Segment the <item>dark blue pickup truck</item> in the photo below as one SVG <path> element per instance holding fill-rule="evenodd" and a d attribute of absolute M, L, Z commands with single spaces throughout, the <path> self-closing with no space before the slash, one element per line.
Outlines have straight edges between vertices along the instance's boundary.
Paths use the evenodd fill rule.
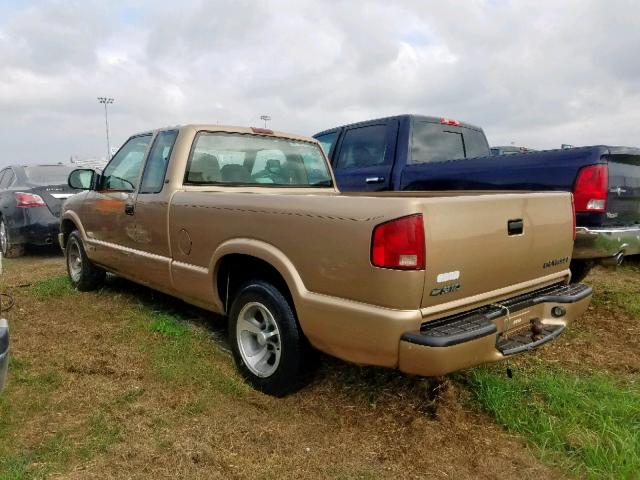
<path fill-rule="evenodd" d="M 330 159 L 341 191 L 420 190 L 519 190 L 534 191 L 557 190 L 574 192 L 577 226 L 572 265 L 575 282 L 585 276 L 596 261 L 611 265 L 620 264 L 624 255 L 640 254 L 640 148 L 596 146 L 522 153 L 505 156 L 491 156 L 489 145 L 481 128 L 452 119 L 414 115 L 400 115 L 331 128 L 313 136 L 321 142 Z"/>

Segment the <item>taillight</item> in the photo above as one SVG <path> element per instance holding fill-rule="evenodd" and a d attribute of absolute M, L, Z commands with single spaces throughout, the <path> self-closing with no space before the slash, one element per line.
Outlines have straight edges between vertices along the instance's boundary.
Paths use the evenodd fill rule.
<path fill-rule="evenodd" d="M 608 169 L 607 165 L 594 165 L 583 167 L 579 172 L 574 188 L 575 210 L 578 212 L 604 212 L 606 207 L 606 202 L 608 186 Z"/>
<path fill-rule="evenodd" d="M 372 237 L 371 262 L 374 266 L 385 268 L 405 270 L 419 270 L 425 268 L 425 244 L 423 218 L 421 214 L 417 214 L 397 219 L 378 225 L 374 228 Z"/>
<path fill-rule="evenodd" d="M 452 119 L 445 118 L 441 118 L 440 121 L 440 123 L 444 125 L 459 126 L 461 125 L 460 121 Z"/>
<path fill-rule="evenodd" d="M 16 202 L 18 207 L 30 207 L 47 206 L 43 200 L 39 195 L 27 193 L 17 192 L 15 194 Z"/>
<path fill-rule="evenodd" d="M 573 239 L 575 242 L 576 238 L 576 211 L 574 197 L 575 196 L 571 195 L 572 216 L 573 226 Z"/>

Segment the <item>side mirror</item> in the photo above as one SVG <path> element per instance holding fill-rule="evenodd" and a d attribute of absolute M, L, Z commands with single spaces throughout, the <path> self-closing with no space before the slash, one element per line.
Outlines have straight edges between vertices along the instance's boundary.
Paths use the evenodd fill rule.
<path fill-rule="evenodd" d="M 76 169 L 71 172 L 68 178 L 68 184 L 70 188 L 84 190 L 89 190 L 93 187 L 96 174 L 95 170 L 87 169 Z"/>

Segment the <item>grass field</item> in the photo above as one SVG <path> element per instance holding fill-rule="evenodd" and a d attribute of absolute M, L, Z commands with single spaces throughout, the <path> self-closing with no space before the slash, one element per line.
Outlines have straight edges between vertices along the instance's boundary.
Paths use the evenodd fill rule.
<path fill-rule="evenodd" d="M 12 355 L 7 388 L 0 397 L 0 478 L 364 478 L 639 478 L 640 464 L 640 267 L 631 264 L 615 271 L 598 269 L 586 280 L 596 288 L 593 306 L 563 336 L 544 348 L 510 362 L 514 375 L 509 380 L 503 364 L 473 369 L 440 379 L 425 380 L 382 369 L 356 367 L 324 356 L 318 373 L 309 388 L 284 399 L 269 398 L 248 388 L 236 373 L 226 344 L 223 320 L 184 303 L 115 277 L 99 292 L 76 293 L 65 279 L 62 258 L 46 251 L 19 259 L 6 261 L 0 288 L 14 294 L 18 304 L 9 314 L 12 334 Z"/>

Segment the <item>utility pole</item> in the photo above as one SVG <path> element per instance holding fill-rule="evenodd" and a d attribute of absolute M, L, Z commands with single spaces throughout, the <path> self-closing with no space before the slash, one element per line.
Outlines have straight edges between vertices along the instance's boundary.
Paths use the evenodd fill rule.
<path fill-rule="evenodd" d="M 106 158 L 108 162 L 111 157 L 111 153 L 109 137 L 109 127 L 108 122 L 107 105 L 114 102 L 114 98 L 102 97 L 97 97 L 99 103 L 104 104 L 105 116 L 106 137 L 107 143 L 107 156 Z"/>
<path fill-rule="evenodd" d="M 271 116 L 267 115 L 262 115 L 261 114 L 260 119 L 264 121 L 264 127 L 266 130 L 267 126 L 267 122 L 271 120 Z"/>

